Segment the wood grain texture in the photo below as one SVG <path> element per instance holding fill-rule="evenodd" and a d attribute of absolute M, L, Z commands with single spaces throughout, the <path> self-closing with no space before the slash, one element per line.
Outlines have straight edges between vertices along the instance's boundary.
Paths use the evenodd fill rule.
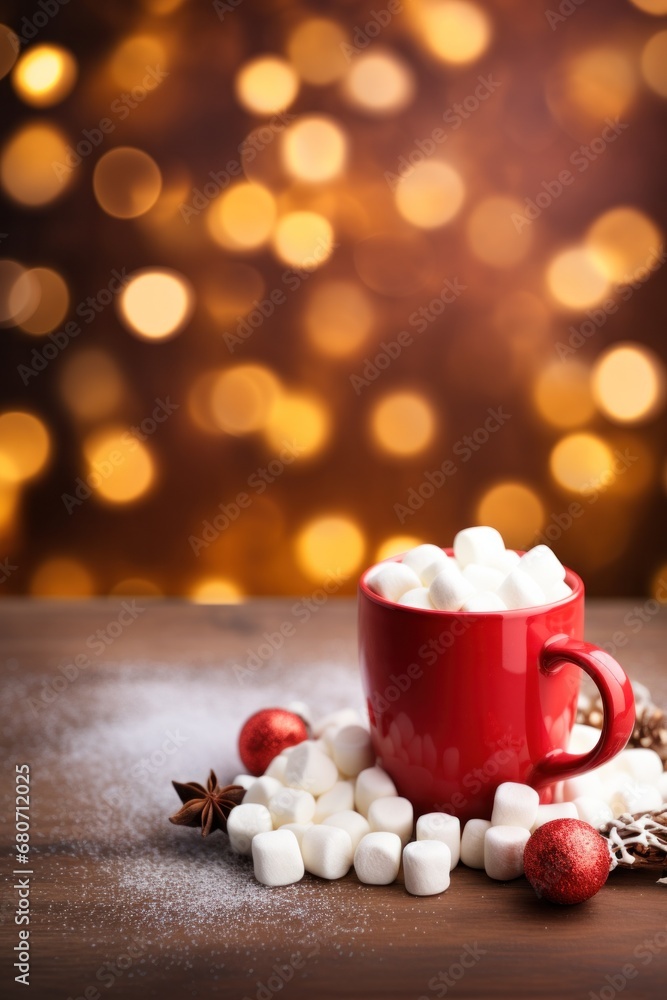
<path fill-rule="evenodd" d="M 656 884 L 657 873 L 616 871 L 600 894 L 579 907 L 563 908 L 539 902 L 524 879 L 502 885 L 459 865 L 447 894 L 422 900 L 408 896 L 400 883 L 385 887 L 362 887 L 352 874 L 334 884 L 307 877 L 298 886 L 267 890 L 254 884 L 249 863 L 231 857 L 222 834 L 202 842 L 195 831 L 172 828 L 165 818 L 179 806 L 168 779 L 202 779 L 211 764 L 228 780 L 235 771 L 235 734 L 248 713 L 272 700 L 303 696 L 321 710 L 361 700 L 356 670 L 355 610 L 352 600 L 330 600 L 305 619 L 294 600 L 255 600 L 239 606 L 203 607 L 167 601 L 145 603 L 116 638 L 121 602 L 55 603 L 6 599 L 0 606 L 0 662 L 3 672 L 2 744 L 3 762 L 2 851 L 8 876 L 13 870 L 14 764 L 29 761 L 32 778 L 31 988 L 27 991 L 13 983 L 14 897 L 8 880 L 1 910 L 2 994 L 49 998 L 146 997 L 307 998 L 464 998 L 611 997 L 619 992 L 628 1000 L 664 998 L 667 979 L 667 887 Z M 613 645 L 630 676 L 649 685 L 656 699 L 667 705 L 667 613 L 633 615 L 634 602 L 589 602 L 587 639 Z M 256 669 L 247 669 L 248 657 L 286 621 L 295 626 L 279 651 Z M 182 726 L 183 745 L 164 751 L 175 721 Z M 68 679 L 61 670 L 80 654 L 90 661 Z M 54 698 L 47 700 L 57 677 L 65 678 Z M 629 979 L 622 968 L 631 963 L 636 973 Z"/>

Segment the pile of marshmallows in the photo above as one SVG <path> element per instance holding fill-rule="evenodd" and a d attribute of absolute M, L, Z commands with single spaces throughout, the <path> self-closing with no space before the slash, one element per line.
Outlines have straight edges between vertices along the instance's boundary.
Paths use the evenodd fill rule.
<path fill-rule="evenodd" d="M 523 850 L 532 830 L 552 819 L 564 817 L 580 818 L 598 827 L 611 818 L 611 809 L 603 802 L 580 793 L 575 801 L 540 805 L 537 791 L 526 785 L 509 782 L 498 786 L 491 820 L 470 819 L 461 833 L 460 820 L 441 811 L 419 816 L 415 829 L 412 804 L 399 795 L 389 775 L 377 765 L 369 733 L 356 710 L 346 709 L 329 714 L 311 726 L 313 737 L 276 756 L 261 778 L 240 774 L 233 781 L 247 789 L 242 803 L 231 810 L 227 824 L 230 846 L 239 854 L 252 855 L 256 880 L 268 886 L 288 885 L 301 879 L 305 871 L 328 880 L 344 877 L 352 865 L 361 883 L 383 885 L 396 881 L 402 864 L 405 889 L 413 895 L 432 895 L 449 887 L 451 869 L 461 860 L 467 866 L 484 870 L 491 878 L 505 881 L 523 874 Z M 647 755 L 660 758 L 650 750 L 627 750 L 617 759 L 626 779 L 649 766 Z M 575 742 L 585 740 L 589 727 L 577 726 L 574 735 Z"/>
<path fill-rule="evenodd" d="M 400 562 L 388 561 L 376 565 L 366 576 L 367 586 L 380 596 L 401 606 L 442 611 L 487 612 L 534 607 L 561 600 L 573 593 L 565 581 L 565 568 L 547 545 L 537 545 L 522 556 L 506 548 L 501 534 L 490 526 L 476 526 L 462 530 L 455 536 L 453 545 L 454 557 L 448 557 L 437 545 L 423 544 L 407 552 Z"/>

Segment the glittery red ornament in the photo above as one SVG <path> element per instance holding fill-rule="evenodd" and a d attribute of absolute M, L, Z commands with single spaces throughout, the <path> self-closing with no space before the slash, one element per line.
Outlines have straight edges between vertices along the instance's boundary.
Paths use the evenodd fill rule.
<path fill-rule="evenodd" d="M 532 834 L 525 847 L 524 858 L 525 874 L 539 897 L 560 904 L 573 904 L 583 902 L 596 894 L 606 881 L 609 873 L 611 861 L 608 843 L 591 825 L 580 820 L 565 818 L 546 822 Z"/>
<path fill-rule="evenodd" d="M 263 774 L 273 758 L 284 750 L 308 738 L 308 730 L 302 718 L 292 712 L 279 708 L 268 708 L 259 711 L 251 716 L 245 723 L 240 733 L 238 743 L 240 757 L 248 773 L 258 776 Z"/>

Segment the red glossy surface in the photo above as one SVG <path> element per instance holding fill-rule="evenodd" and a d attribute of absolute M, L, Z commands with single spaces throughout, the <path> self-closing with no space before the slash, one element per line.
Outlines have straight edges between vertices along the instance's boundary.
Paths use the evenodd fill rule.
<path fill-rule="evenodd" d="M 400 607 L 372 593 L 361 577 L 358 602 L 360 663 L 375 748 L 381 763 L 394 780 L 400 794 L 411 800 L 418 814 L 441 809 L 467 819 L 473 817 L 490 818 L 495 787 L 505 780 L 527 782 L 539 789 L 542 802 L 553 801 L 553 783 L 604 763 L 624 747 L 633 727 L 634 705 L 631 687 L 621 667 L 609 654 L 584 642 L 584 588 L 580 577 L 568 570 L 567 581 L 574 593 L 560 602 L 526 610 L 486 613 L 452 613 Z M 601 690 L 606 717 L 599 744 L 588 754 L 572 755 L 564 751 L 575 719 L 581 669 L 586 670 Z"/>

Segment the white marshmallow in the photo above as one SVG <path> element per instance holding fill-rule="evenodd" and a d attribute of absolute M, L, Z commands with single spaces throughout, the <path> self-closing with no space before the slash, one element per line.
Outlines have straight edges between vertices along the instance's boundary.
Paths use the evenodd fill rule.
<path fill-rule="evenodd" d="M 462 612 L 485 613 L 497 611 L 502 611 L 507 609 L 505 603 L 499 598 L 497 594 L 491 591 L 479 591 L 469 596 L 463 603 L 460 609 Z"/>
<path fill-rule="evenodd" d="M 266 806 L 267 808 L 270 800 L 282 787 L 282 783 L 275 778 L 268 776 L 263 776 L 256 779 L 246 792 L 243 799 L 243 804 L 256 803 Z"/>
<path fill-rule="evenodd" d="M 365 835 L 359 842 L 354 853 L 354 867 L 358 880 L 365 884 L 382 885 L 390 884 L 396 880 L 400 868 L 402 845 L 400 837 L 392 832 L 372 832 Z"/>
<path fill-rule="evenodd" d="M 314 824 L 310 822 L 308 823 L 290 823 L 282 825 L 280 829 L 291 831 L 295 835 L 300 847 L 303 835 L 307 829 Z"/>
<path fill-rule="evenodd" d="M 664 802 L 667 802 L 667 770 L 660 776 L 656 786 L 658 790 L 661 795 Z"/>
<path fill-rule="evenodd" d="M 236 775 L 233 780 L 232 784 L 241 786 L 247 791 L 250 787 L 257 780 L 256 776 L 241 773 Z"/>
<path fill-rule="evenodd" d="M 633 780 L 646 784 L 657 784 L 663 773 L 663 767 L 661 758 L 654 750 L 642 747 L 625 749 L 613 760 L 616 768 L 630 776 Z"/>
<path fill-rule="evenodd" d="M 354 781 L 338 781 L 334 786 L 318 798 L 315 806 L 314 821 L 320 823 L 329 816 L 342 811 L 352 810 L 354 806 Z"/>
<path fill-rule="evenodd" d="M 352 843 L 349 835 L 343 828 L 327 825 L 314 825 L 304 832 L 301 844 L 301 850 L 305 867 L 310 873 L 331 880 L 340 878 L 347 874 L 352 863 L 353 855 Z"/>
<path fill-rule="evenodd" d="M 450 881 L 451 853 L 446 844 L 441 841 L 429 840 L 411 842 L 405 846 L 403 852 L 403 863 L 405 887 L 410 894 L 422 896 L 431 895 L 443 892 L 449 887 Z"/>
<path fill-rule="evenodd" d="M 351 809 L 335 813 L 327 817 L 322 821 L 322 825 L 333 826 L 345 830 L 350 837 L 352 844 L 354 850 L 362 838 L 370 832 L 370 826 L 367 820 L 359 813 Z"/>
<path fill-rule="evenodd" d="M 627 777 L 617 788 L 612 795 L 609 803 L 616 818 L 621 815 L 649 812 L 660 809 L 662 802 L 662 795 L 656 786 L 652 785 L 641 784 Z"/>
<path fill-rule="evenodd" d="M 565 579 L 565 568 L 550 548 L 546 545 L 540 544 L 527 551 L 520 559 L 519 567 L 530 576 L 538 584 L 545 594 L 553 590 L 559 583 L 563 583 Z"/>
<path fill-rule="evenodd" d="M 487 565 L 492 568 L 499 570 L 505 576 L 513 569 L 518 566 L 521 558 L 516 551 L 506 549 L 503 552 L 493 556 L 489 561 Z"/>
<path fill-rule="evenodd" d="M 460 853 L 462 863 L 468 867 L 478 869 L 484 869 L 484 841 L 486 832 L 491 826 L 491 822 L 483 819 L 470 819 L 465 825 L 462 833 Z"/>
<path fill-rule="evenodd" d="M 466 599 L 475 592 L 474 587 L 465 578 L 455 563 L 451 562 L 440 572 L 435 577 L 429 587 L 429 596 L 435 608 L 444 611 L 458 611 Z"/>
<path fill-rule="evenodd" d="M 429 596 L 429 591 L 427 587 L 421 587 L 408 591 L 396 602 L 401 606 L 425 609 L 430 610 L 435 610 Z"/>
<path fill-rule="evenodd" d="M 400 838 L 403 846 L 411 839 L 414 825 L 414 816 L 412 804 L 405 798 L 397 796 L 390 796 L 376 799 L 371 803 L 368 812 L 368 821 L 372 832 L 389 832 L 397 834 Z"/>
<path fill-rule="evenodd" d="M 564 818 L 579 818 L 577 808 L 573 802 L 564 802 L 538 805 L 537 815 L 532 827 L 533 831 L 544 824 L 553 820 Z"/>
<path fill-rule="evenodd" d="M 428 565 L 422 572 L 420 576 L 422 585 L 428 589 L 435 578 L 439 573 L 451 566 L 457 567 L 456 561 L 448 557 L 443 552 L 443 558 L 436 560 Z"/>
<path fill-rule="evenodd" d="M 610 806 L 602 800 L 587 796 L 582 796 L 575 799 L 574 804 L 577 811 L 578 818 L 583 821 L 588 823 L 597 829 L 599 829 L 608 823 L 613 819 L 613 812 Z"/>
<path fill-rule="evenodd" d="M 302 701 L 296 700 L 290 702 L 286 707 L 286 709 L 302 718 L 306 725 L 312 730 L 313 720 L 312 713 L 308 705 Z"/>
<path fill-rule="evenodd" d="M 257 881 L 268 886 L 278 886 L 291 884 L 300 880 L 304 874 L 304 865 L 298 841 L 294 833 L 287 830 L 275 830 L 257 834 L 252 840 L 252 852 L 254 868 L 254 875 Z"/>
<path fill-rule="evenodd" d="M 334 737 L 332 743 L 333 760 L 339 771 L 343 774 L 354 778 L 361 771 L 374 765 L 376 757 L 372 744 L 369 731 L 364 727 L 356 725 L 342 727 Z M 348 808 L 344 806 L 340 808 Z"/>
<path fill-rule="evenodd" d="M 550 602 L 556 602 L 562 600 L 571 596 L 573 591 L 563 580 L 549 589 L 546 593 L 547 600 Z"/>
<path fill-rule="evenodd" d="M 395 602 L 407 591 L 421 586 L 421 580 L 414 571 L 401 563 L 393 562 L 379 564 L 367 577 L 367 584 L 372 591 L 387 600 Z"/>
<path fill-rule="evenodd" d="M 492 565 L 494 559 L 499 559 L 505 551 L 504 541 L 500 533 L 494 528 L 487 526 L 476 526 L 459 531 L 454 538 L 453 547 L 455 558 L 462 570 L 471 563 L 486 565 Z"/>
<path fill-rule="evenodd" d="M 576 754 L 583 754 L 588 752 L 596 746 L 601 737 L 601 730 L 591 726 L 582 724 L 575 724 L 572 729 L 569 739 L 567 748 L 569 753 Z"/>
<path fill-rule="evenodd" d="M 495 880 L 506 881 L 519 877 L 524 872 L 523 857 L 525 846 L 530 836 L 529 830 L 516 826 L 492 826 L 485 834 L 484 847 L 484 867 L 487 875 Z"/>
<path fill-rule="evenodd" d="M 503 581 L 506 575 L 500 571 L 488 566 L 483 566 L 475 563 L 471 563 L 464 568 L 463 573 L 464 578 L 478 591 L 496 591 Z"/>
<path fill-rule="evenodd" d="M 459 818 L 443 812 L 435 812 L 421 815 L 416 822 L 416 841 L 429 840 L 437 840 L 446 844 L 450 851 L 450 867 L 454 868 L 458 863 L 461 855 L 461 828 Z"/>
<path fill-rule="evenodd" d="M 295 788 L 283 787 L 270 799 L 268 807 L 272 817 L 274 827 L 281 827 L 289 823 L 306 823 L 311 821 L 315 813 L 316 804 L 314 798 L 310 792 Z"/>
<path fill-rule="evenodd" d="M 288 756 L 284 780 L 286 786 L 302 788 L 316 797 L 331 789 L 338 779 L 338 771 L 332 760 L 318 748 L 306 741 L 294 747 Z"/>
<path fill-rule="evenodd" d="M 239 854 L 250 855 L 253 837 L 258 834 L 270 831 L 273 827 L 271 815 L 267 807 L 257 803 L 241 803 L 230 811 L 227 822 L 227 831 L 232 850 Z"/>
<path fill-rule="evenodd" d="M 282 753 L 273 758 L 264 773 L 264 776 L 272 777 L 283 783 L 287 764 L 287 755 Z"/>
<path fill-rule="evenodd" d="M 504 782 L 496 789 L 491 820 L 492 826 L 507 826 L 520 827 L 530 830 L 536 820 L 539 803 L 539 793 L 529 785 L 513 782 Z"/>
<path fill-rule="evenodd" d="M 605 791 L 601 778 L 597 770 L 593 770 L 566 780 L 563 785 L 563 801 L 574 801 L 578 798 L 583 797 L 589 797 L 603 800 L 606 798 Z"/>
<path fill-rule="evenodd" d="M 313 726 L 313 735 L 318 738 L 322 737 L 326 729 L 333 726 L 337 729 L 347 725 L 360 724 L 362 720 L 358 711 L 352 708 L 344 708 L 328 713 L 316 721 Z"/>
<path fill-rule="evenodd" d="M 497 595 L 506 605 L 510 609 L 523 609 L 541 605 L 547 602 L 544 592 L 534 579 L 519 567 L 509 573 L 497 591 Z"/>
<path fill-rule="evenodd" d="M 378 766 L 373 766 L 360 772 L 357 778 L 355 788 L 355 806 L 358 812 L 367 817 L 369 808 L 372 802 L 380 798 L 397 795 L 396 787 L 387 773 Z"/>
<path fill-rule="evenodd" d="M 434 563 L 440 563 L 444 564 L 449 558 L 444 551 L 434 544 L 422 544 L 412 549 L 405 554 L 402 560 L 402 565 L 406 566 L 412 570 L 417 576 L 421 578 L 423 571 L 428 567 Z"/>

